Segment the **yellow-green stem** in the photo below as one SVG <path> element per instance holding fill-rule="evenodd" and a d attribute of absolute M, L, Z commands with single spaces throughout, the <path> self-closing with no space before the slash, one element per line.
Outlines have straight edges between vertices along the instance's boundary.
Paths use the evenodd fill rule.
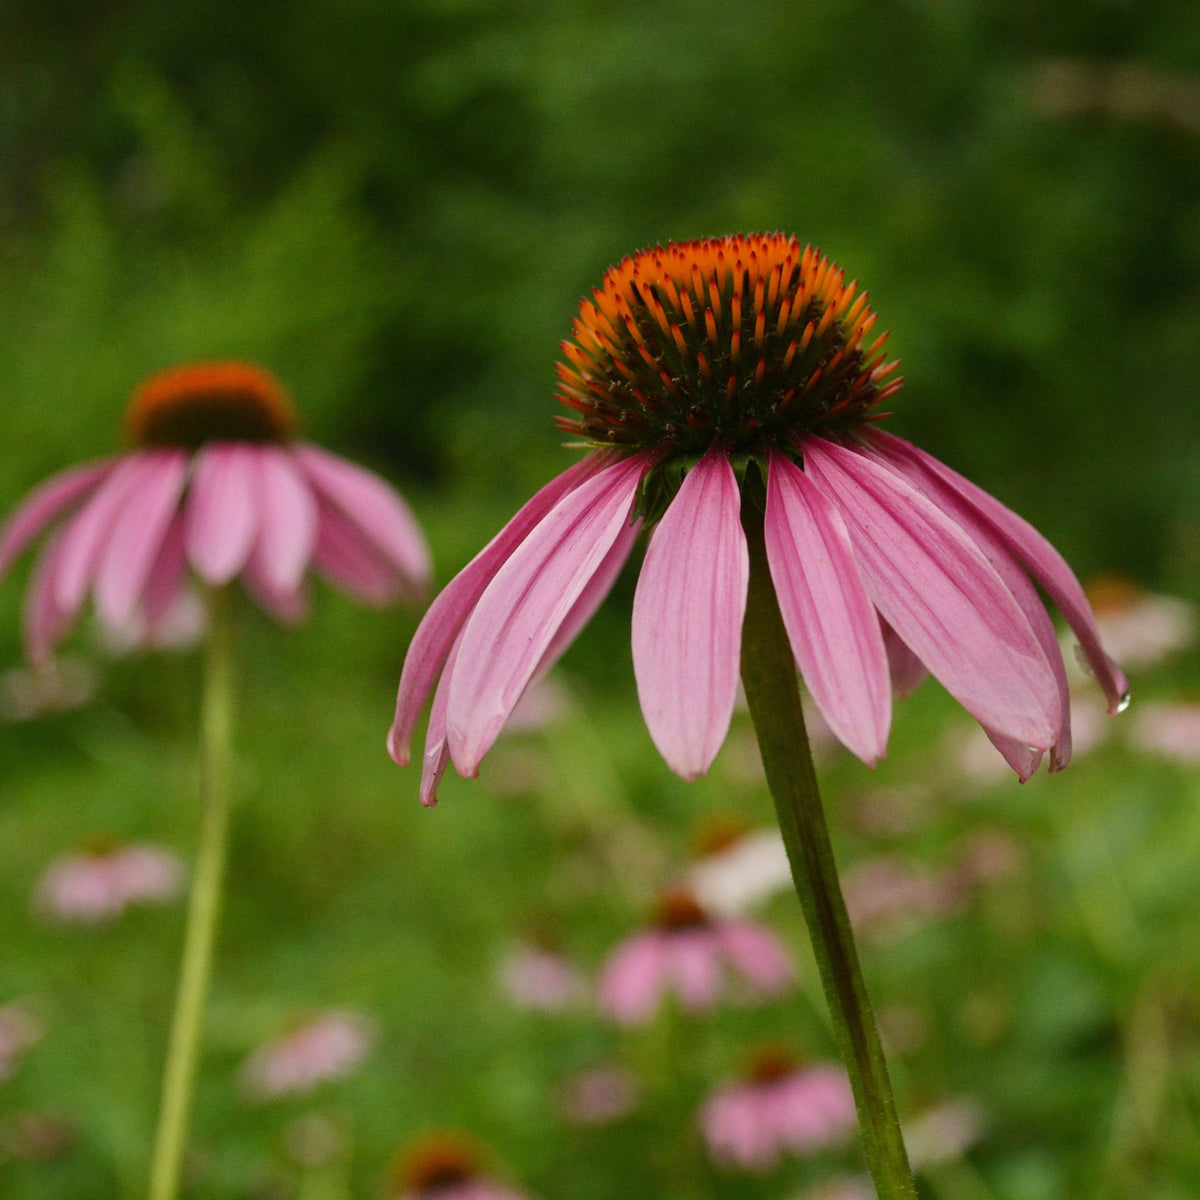
<path fill-rule="evenodd" d="M 742 675 L 744 687 L 800 902 L 807 922 L 833 1024 L 853 1088 L 867 1162 L 880 1200 L 915 1200 L 916 1191 L 903 1142 L 888 1073 L 840 887 L 807 738 L 792 650 L 780 613 L 767 562 L 761 509 L 749 498 L 743 505 L 743 521 L 750 551 L 750 582 L 742 645 Z"/>
<path fill-rule="evenodd" d="M 210 623 L 205 658 L 200 733 L 200 780 L 201 818 L 177 996 L 165 1068 L 149 1192 L 150 1200 L 175 1200 L 178 1193 L 220 907 L 226 852 L 229 804 L 233 694 L 233 658 L 230 595 L 221 589 L 209 593 Z"/>

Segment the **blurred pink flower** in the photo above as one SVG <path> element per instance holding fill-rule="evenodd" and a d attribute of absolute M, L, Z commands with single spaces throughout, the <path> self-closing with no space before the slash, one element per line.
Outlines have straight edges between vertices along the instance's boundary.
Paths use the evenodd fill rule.
<path fill-rule="evenodd" d="M 640 705 L 652 739 L 670 768 L 687 780 L 707 772 L 728 731 L 737 693 L 750 555 L 741 520 L 742 503 L 763 503 L 766 553 L 784 624 L 812 702 L 844 745 L 870 765 L 885 755 L 894 686 L 911 687 L 927 668 L 978 721 L 1022 780 L 1033 774 L 1048 751 L 1055 770 L 1071 756 L 1067 676 L 1055 629 L 1034 584 L 1039 583 L 1072 626 L 1114 713 L 1125 704 L 1126 680 L 1104 652 L 1083 590 L 1063 559 L 1033 527 L 941 462 L 875 426 L 875 406 L 900 388 L 871 329 L 875 318 L 840 270 L 812 249 L 778 233 L 672 244 L 622 260 L 581 307 L 561 366 L 559 399 L 577 414 L 559 424 L 593 451 L 537 493 L 433 602 L 411 644 L 402 673 L 388 751 L 404 765 L 420 712 L 433 692 L 419 793 L 431 804 L 447 762 L 472 777 L 531 681 L 545 673 L 595 612 L 630 554 L 642 523 L 654 524 L 633 601 L 632 652 Z"/>
<path fill-rule="evenodd" d="M 488 1177 L 480 1168 L 481 1152 L 475 1144 L 457 1131 L 438 1131 L 426 1135 L 397 1155 L 390 1167 L 384 1190 L 384 1200 L 535 1200 L 527 1193 L 512 1189 Z"/>
<path fill-rule="evenodd" d="M 927 1109 L 904 1123 L 904 1136 L 911 1164 L 917 1170 L 932 1165 L 957 1159 L 980 1140 L 985 1124 L 982 1110 L 976 1102 L 967 1098 L 955 1098 Z"/>
<path fill-rule="evenodd" d="M 1135 748 L 1146 753 L 1174 761 L 1185 766 L 1200 764 L 1200 704 L 1192 702 L 1146 704 L 1139 712 L 1129 738 Z"/>
<path fill-rule="evenodd" d="M 776 1166 L 784 1153 L 799 1155 L 845 1143 L 858 1126 L 852 1090 L 844 1068 L 821 1063 L 800 1067 L 778 1052 L 770 1051 L 760 1056 L 747 1079 L 719 1088 L 704 1105 L 700 1122 L 711 1154 L 717 1162 L 762 1173 Z"/>
<path fill-rule="evenodd" d="M 731 830 L 724 836 L 711 837 L 687 875 L 687 884 L 705 909 L 714 914 L 724 916 L 738 916 L 782 892 L 790 891 L 793 886 L 789 865 L 779 830 Z"/>
<path fill-rule="evenodd" d="M 583 974 L 566 959 L 550 950 L 532 945 L 525 945 L 512 949 L 499 963 L 499 977 L 502 987 L 516 1007 L 548 1012 L 553 1012 L 582 1007 L 588 996 L 588 986 Z"/>
<path fill-rule="evenodd" d="M 142 903 L 164 903 L 175 898 L 182 890 L 185 872 L 181 860 L 171 851 L 153 844 L 116 842 L 97 838 L 88 848 L 57 858 L 44 873 L 35 890 L 35 907 L 52 918 L 65 923 L 96 924 L 119 916 L 132 905 Z"/>
<path fill-rule="evenodd" d="M 44 1035 L 44 1026 L 42 1021 L 26 1001 L 14 1001 L 0 1008 L 0 1082 L 10 1077 L 23 1057 Z"/>
<path fill-rule="evenodd" d="M 1179 598 L 1149 592 L 1132 579 L 1113 574 L 1107 574 L 1088 581 L 1086 591 L 1094 610 L 1099 631 L 1109 652 L 1130 667 L 1146 668 L 1157 664 L 1172 653 L 1194 643 L 1200 628 L 1200 618 L 1194 605 Z"/>
<path fill-rule="evenodd" d="M 623 1024 L 646 1022 L 656 1014 L 668 991 L 674 993 L 684 1008 L 694 1012 L 712 1009 L 721 999 L 733 978 L 739 983 L 735 993 L 747 999 L 763 999 L 780 994 L 794 985 L 794 972 L 783 946 L 771 931 L 756 923 L 714 917 L 707 913 L 688 890 L 678 888 L 663 895 L 655 925 L 625 940 L 606 961 L 598 981 L 598 1001 L 601 1013 Z"/>
<path fill-rule="evenodd" d="M 849 916 L 854 929 L 865 936 L 884 936 L 910 931 L 955 911 L 961 906 L 961 891 L 953 874 L 934 870 L 908 858 L 886 854 L 855 864 L 846 871 L 843 878 L 843 891 Z"/>
<path fill-rule="evenodd" d="M 245 1063 L 242 1070 L 243 1083 L 250 1094 L 259 1100 L 269 1100 L 288 1095 L 307 1094 L 324 1082 L 342 1078 L 353 1073 L 367 1056 L 375 1037 L 372 1024 L 359 1014 L 335 1010 L 323 1013 L 308 1020 L 283 1035 L 260 1046 Z"/>
<path fill-rule="evenodd" d="M 568 1120 L 579 1126 L 588 1126 L 609 1124 L 627 1115 L 636 1105 L 638 1098 L 637 1081 L 630 1071 L 616 1065 L 609 1065 L 583 1072 L 566 1081 L 560 1092 L 563 1110 Z"/>
<path fill-rule="evenodd" d="M 62 524 L 38 560 L 27 597 L 24 623 L 25 651 L 32 662 L 45 663 L 76 620 L 90 592 L 104 625 L 122 630 L 134 622 L 142 639 L 152 640 L 177 607 L 188 583 L 188 569 L 214 588 L 239 577 L 262 606 L 281 620 L 298 620 L 305 608 L 305 575 L 311 568 L 366 603 L 380 603 L 419 592 L 429 576 L 428 552 L 407 506 L 383 480 L 355 465 L 292 437 L 295 417 L 277 380 L 255 365 L 229 362 L 182 366 L 149 378 L 135 393 L 126 417 L 133 450 L 60 473 L 33 490 L 0 532 L 0 576 L 37 536 L 54 524 Z"/>

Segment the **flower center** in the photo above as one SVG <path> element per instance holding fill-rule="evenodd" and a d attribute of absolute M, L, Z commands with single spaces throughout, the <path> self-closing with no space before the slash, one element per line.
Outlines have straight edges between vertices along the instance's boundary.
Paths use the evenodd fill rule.
<path fill-rule="evenodd" d="M 711 924 L 711 918 L 690 890 L 682 887 L 667 889 L 659 898 L 654 920 L 657 927 L 668 932 L 705 927 Z"/>
<path fill-rule="evenodd" d="M 409 1192 L 422 1197 L 469 1181 L 477 1177 L 477 1155 L 464 1139 L 452 1134 L 429 1134 L 402 1153 L 401 1158 L 391 1172 L 396 1193 Z"/>
<path fill-rule="evenodd" d="M 773 1083 L 791 1074 L 797 1069 L 798 1063 L 796 1057 L 789 1048 L 779 1045 L 763 1045 L 755 1049 L 749 1061 L 746 1077 L 751 1082 L 762 1084 Z"/>
<path fill-rule="evenodd" d="M 558 399 L 579 415 L 557 419 L 561 428 L 598 445 L 653 451 L 662 456 L 699 456 L 719 441 L 730 454 L 756 454 L 771 446 L 789 450 L 794 437 L 803 432 L 845 433 L 866 420 L 872 407 L 898 389 L 901 380 L 886 381 L 898 364 L 883 362 L 884 334 L 866 342 L 876 320 L 855 282 L 844 283 L 844 272 L 814 249 L 778 232 L 670 244 L 630 256 L 608 271 L 598 289 L 582 301 L 571 339 L 561 344 L 567 363 L 560 363 Z"/>
<path fill-rule="evenodd" d="M 296 424 L 293 409 L 279 382 L 267 371 L 253 364 L 238 362 L 219 362 L 184 365 L 161 372 L 142 382 L 132 398 L 125 417 L 131 439 L 138 445 L 196 448 L 208 441 L 280 442 L 290 437 Z"/>

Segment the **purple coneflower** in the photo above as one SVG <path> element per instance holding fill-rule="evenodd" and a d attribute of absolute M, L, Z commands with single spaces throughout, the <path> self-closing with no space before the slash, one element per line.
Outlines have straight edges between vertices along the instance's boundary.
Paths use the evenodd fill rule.
<path fill-rule="evenodd" d="M 559 422 L 592 452 L 537 493 L 435 600 L 412 642 L 402 676 L 388 749 L 403 764 L 417 718 L 436 682 L 425 753 L 421 798 L 431 804 L 447 761 L 473 776 L 525 689 L 554 662 L 599 605 L 629 554 L 642 524 L 653 527 L 632 606 L 633 663 L 641 706 L 651 736 L 671 769 L 688 780 L 706 772 L 727 732 L 735 702 L 750 568 L 742 505 L 760 507 L 770 574 L 796 662 L 816 706 L 842 743 L 870 765 L 885 755 L 894 681 L 908 687 L 927 668 L 978 721 L 1023 780 L 1049 754 L 1056 770 L 1071 754 L 1066 672 L 1053 626 L 1033 583 L 1040 584 L 1070 623 L 1114 713 L 1125 704 L 1126 682 L 1101 647 L 1093 616 L 1077 579 L 1046 539 L 989 495 L 918 448 L 877 428 L 877 406 L 900 388 L 863 294 L 827 258 L 777 233 L 675 243 L 623 259 L 582 304 L 559 371 L 559 399 L 576 414 Z"/>
<path fill-rule="evenodd" d="M 374 1039 L 374 1030 L 370 1022 L 358 1014 L 331 1010 L 311 1018 L 259 1047 L 244 1064 L 242 1076 L 246 1088 L 256 1098 L 265 1100 L 310 1093 L 321 1083 L 342 1078 L 354 1072 L 364 1060 Z"/>
<path fill-rule="evenodd" d="M 673 993 L 685 1009 L 696 1012 L 712 1009 L 736 980 L 735 994 L 754 999 L 770 998 L 785 991 L 794 984 L 794 973 L 786 952 L 779 940 L 766 928 L 750 921 L 715 918 L 707 912 L 688 889 L 678 888 L 667 891 L 660 900 L 653 925 L 625 940 L 608 959 L 597 982 L 600 1011 L 619 1023 L 634 1024 L 652 1019 L 668 993 Z"/>
<path fill-rule="evenodd" d="M 82 849 L 56 859 L 47 869 L 37 885 L 34 902 L 37 909 L 61 923 L 96 924 L 116 918 L 134 904 L 163 903 L 175 898 L 182 889 L 185 873 L 182 861 L 172 851 L 151 844 L 123 843 L 105 838 L 96 840 Z"/>
<path fill-rule="evenodd" d="M 722 1087 L 705 1103 L 700 1122 L 711 1153 L 718 1162 L 761 1173 L 774 1168 L 785 1153 L 800 1155 L 846 1143 L 857 1127 L 854 1100 L 846 1070 L 832 1064 L 798 1065 L 791 1057 L 772 1047 L 757 1054 L 746 1079 Z"/>
<path fill-rule="evenodd" d="M 429 557 L 423 538 L 405 504 L 381 478 L 314 445 L 294 440 L 295 416 L 279 383 L 263 369 L 237 361 L 180 366 L 149 378 L 134 394 L 125 421 L 133 448 L 121 454 L 64 471 L 33 490 L 0 533 L 0 576 L 32 541 L 52 525 L 62 524 L 39 558 L 26 602 L 24 629 L 26 654 L 35 663 L 44 663 L 75 622 L 90 592 L 103 623 L 120 630 L 134 621 L 148 642 L 177 606 L 191 570 L 202 583 L 218 588 L 237 578 L 266 610 L 282 620 L 295 621 L 305 610 L 305 576 L 311 569 L 366 603 L 380 603 L 419 592 L 429 576 Z"/>

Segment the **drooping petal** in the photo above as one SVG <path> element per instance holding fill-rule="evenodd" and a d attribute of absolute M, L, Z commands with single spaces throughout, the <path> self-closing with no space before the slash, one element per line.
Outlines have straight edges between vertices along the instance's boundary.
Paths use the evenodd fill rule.
<path fill-rule="evenodd" d="M 260 479 L 254 447 L 236 443 L 210 443 L 197 453 L 186 506 L 186 545 L 188 558 L 200 578 L 213 587 L 221 586 L 236 576 L 246 563 L 259 529 Z"/>
<path fill-rule="evenodd" d="M 411 735 L 427 698 L 465 621 L 498 569 L 560 499 L 599 469 L 606 462 L 602 455 L 590 455 L 542 487 L 464 569 L 437 595 L 417 628 L 406 656 L 398 690 L 394 721 L 387 738 L 388 753 L 400 765 L 408 764 Z"/>
<path fill-rule="evenodd" d="M 330 582 L 368 604 L 384 605 L 413 589 L 412 577 L 402 573 L 383 554 L 343 512 L 323 496 L 318 495 L 318 534 L 313 556 L 313 567 Z"/>
<path fill-rule="evenodd" d="M 186 547 L 185 517 L 178 510 L 171 520 L 142 593 L 140 604 L 148 638 L 152 639 L 159 626 L 173 611 L 184 593 L 186 564 Z"/>
<path fill-rule="evenodd" d="M 770 454 L 764 532 L 771 577 L 791 646 L 805 683 L 833 732 L 857 756 L 872 767 L 885 753 L 891 715 L 891 696 L 888 663 L 878 617 L 857 565 L 848 532 L 835 506 L 783 454 Z"/>
<path fill-rule="evenodd" d="M 689 781 L 706 772 L 726 736 L 736 698 L 749 569 L 749 555 L 740 520 L 740 497 L 736 478 L 724 453 L 713 449 L 689 472 L 651 537 L 635 593 L 632 616 L 633 664 L 641 708 L 653 741 L 672 770 Z"/>
<path fill-rule="evenodd" d="M 72 610 L 65 610 L 58 602 L 57 574 L 63 560 L 62 551 L 63 536 L 60 532 L 42 549 L 33 571 L 24 601 L 23 640 L 26 657 L 36 668 L 48 665 L 56 646 L 68 630 L 78 611 L 78 605 Z"/>
<path fill-rule="evenodd" d="M 317 505 L 311 486 L 285 451 L 272 446 L 254 448 L 258 478 L 259 530 L 251 556 L 257 578 L 274 594 L 283 595 L 296 592 L 312 557 L 317 535 Z"/>
<path fill-rule="evenodd" d="M 614 584 L 630 554 L 641 529 L 640 517 L 623 526 L 608 553 L 581 593 L 546 650 L 531 683 L 547 674 L 599 608 Z"/>
<path fill-rule="evenodd" d="M 1052 750 L 1051 770 L 1060 770 L 1069 762 L 1071 751 L 1069 686 L 1056 632 L 1040 596 L 992 523 L 981 516 L 977 508 L 920 459 L 890 454 L 886 450 L 873 452 L 872 457 L 901 474 L 970 535 L 1003 580 L 1027 618 L 1053 672 L 1064 717 L 1062 734 Z M 1036 771 L 1042 756 L 1021 743 L 985 727 L 987 735 L 1024 782 Z"/>
<path fill-rule="evenodd" d="M 721 948 L 730 963 L 745 979 L 756 993 L 771 994 L 785 991 L 794 983 L 794 972 L 782 943 L 765 927 L 744 921 L 721 922 L 717 927 Z"/>
<path fill-rule="evenodd" d="M 716 931 L 708 928 L 674 931 L 663 934 L 663 970 L 666 981 L 673 986 L 683 1007 L 692 1011 L 705 1011 L 715 1006 L 722 989 L 721 962 Z"/>
<path fill-rule="evenodd" d="M 885 620 L 880 617 L 880 626 L 888 662 L 889 674 L 893 695 L 902 698 L 911 693 L 929 675 L 926 667 Z"/>
<path fill-rule="evenodd" d="M 114 525 L 129 498 L 154 468 L 151 455 L 138 453 L 122 458 L 65 527 L 58 550 L 61 557 L 55 569 L 55 603 L 62 612 L 74 615 L 78 611 L 89 588 L 93 582 Z"/>
<path fill-rule="evenodd" d="M 307 616 L 308 602 L 306 582 L 303 578 L 295 588 L 281 588 L 263 572 L 257 555 L 252 554 L 241 573 L 240 579 L 249 594 L 264 611 L 284 625 L 296 625 Z"/>
<path fill-rule="evenodd" d="M 4 575 L 18 556 L 43 530 L 60 516 L 77 500 L 96 487 L 113 470 L 114 460 L 105 460 L 67 469 L 54 475 L 35 488 L 21 503 L 0 531 L 0 578 Z"/>
<path fill-rule="evenodd" d="M 881 614 L 954 697 L 985 726 L 1037 749 L 1049 749 L 1060 737 L 1064 719 L 1052 670 L 1025 616 L 1001 578 L 969 536 L 927 498 L 892 471 L 859 453 L 811 436 L 802 442 L 806 473 L 839 508 L 849 530 L 868 590 Z"/>
<path fill-rule="evenodd" d="M 555 636 L 629 521 L 634 494 L 651 461 L 645 455 L 635 455 L 602 468 L 564 497 L 532 531 L 495 574 L 467 620 L 449 694 L 448 733 L 452 759 L 461 774 L 472 775 L 538 667 Z"/>
<path fill-rule="evenodd" d="M 658 1005 L 664 981 L 664 936 L 656 931 L 647 931 L 624 942 L 605 963 L 597 982 L 597 998 L 600 1011 L 612 1019 L 624 1024 L 632 1024 L 648 1019 Z"/>
<path fill-rule="evenodd" d="M 448 744 L 446 718 L 450 684 L 461 640 L 461 632 L 451 650 L 434 695 L 426 735 L 419 792 L 420 803 L 428 808 L 437 804 L 437 791 L 450 757 Z"/>
<path fill-rule="evenodd" d="M 129 493 L 115 520 L 96 575 L 95 595 L 98 613 L 111 625 L 120 626 L 129 619 L 150 575 L 182 493 L 187 471 L 188 457 L 182 450 L 160 450 L 146 454 L 148 469 L 136 490 Z"/>
<path fill-rule="evenodd" d="M 367 470 L 312 445 L 293 446 L 293 455 L 320 495 L 329 500 L 402 575 L 413 589 L 426 586 L 431 573 L 430 554 L 424 538 L 407 505 L 385 481 Z"/>
<path fill-rule="evenodd" d="M 1127 701 L 1128 683 L 1122 671 L 1109 659 L 1102 646 L 1092 610 L 1074 573 L 1051 543 L 1029 523 L 1006 507 L 988 493 L 935 458 L 902 439 L 875 430 L 873 440 L 891 454 L 919 462 L 966 498 L 995 529 L 1015 558 L 1024 565 L 1046 592 L 1072 628 L 1090 667 L 1106 696 L 1110 715 L 1120 711 Z"/>

